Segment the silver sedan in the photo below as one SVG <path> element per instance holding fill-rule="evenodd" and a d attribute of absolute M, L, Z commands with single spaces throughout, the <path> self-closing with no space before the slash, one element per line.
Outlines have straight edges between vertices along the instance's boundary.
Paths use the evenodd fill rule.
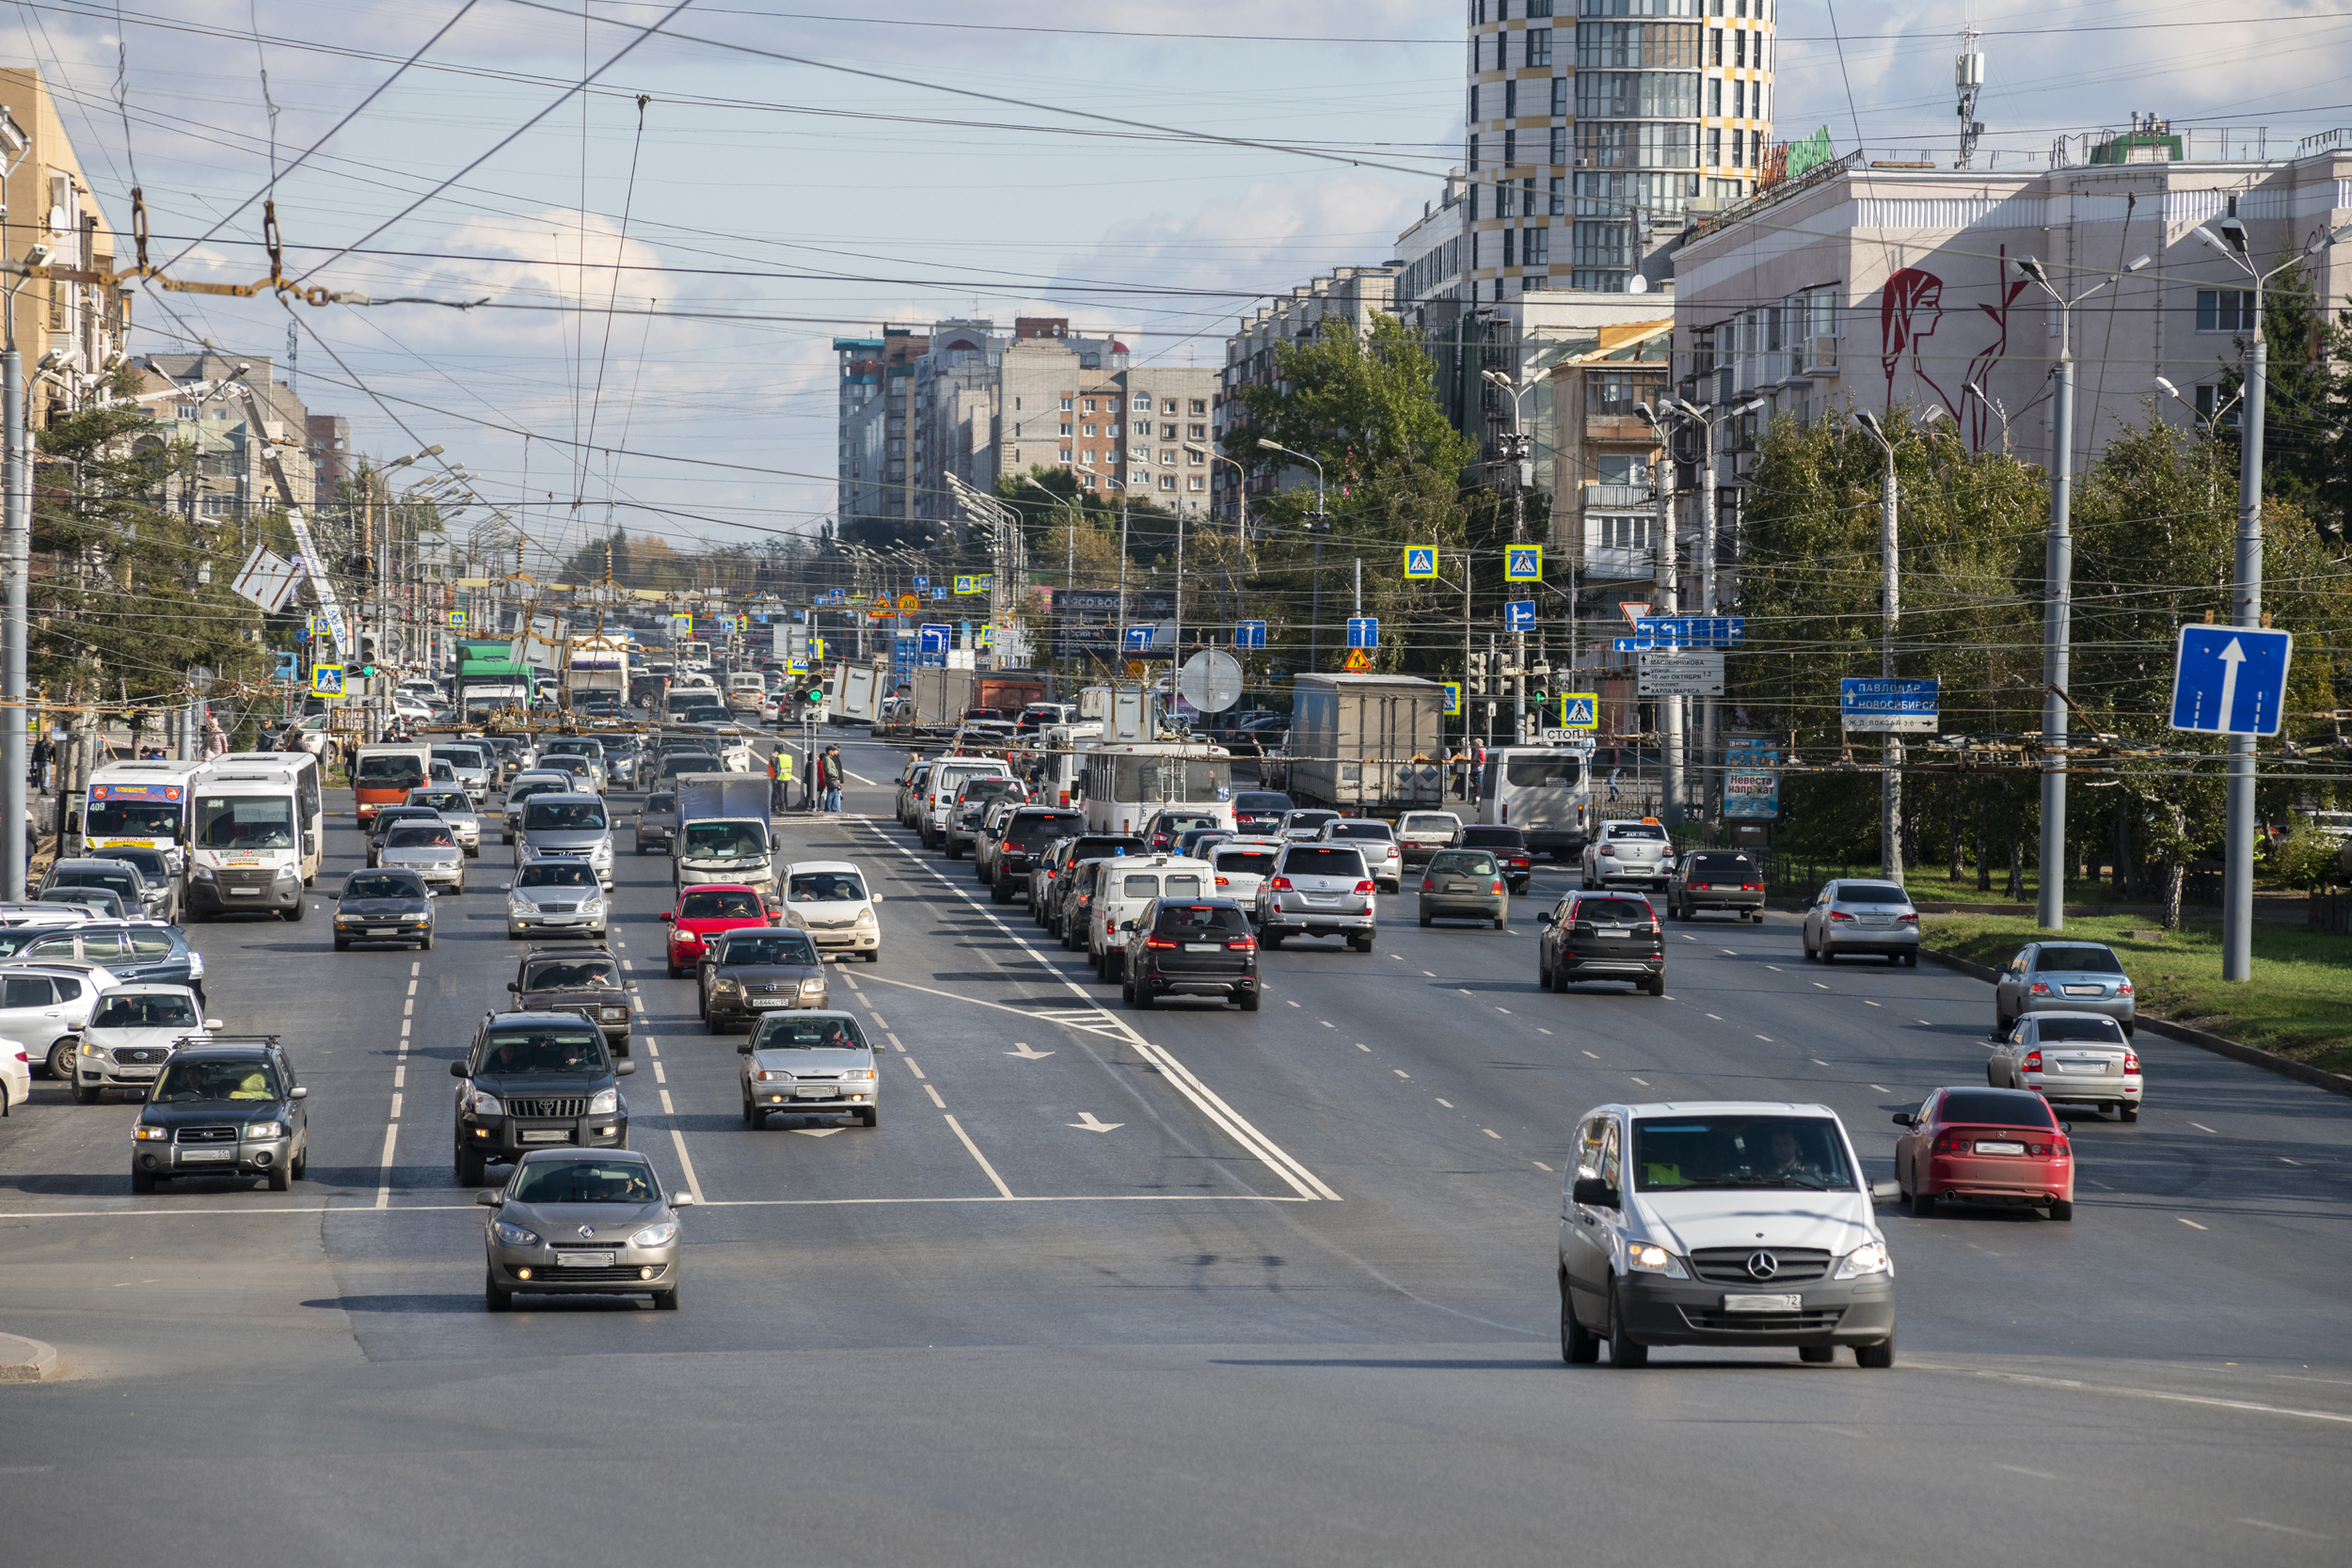
<path fill-rule="evenodd" d="M 390 830 L 377 857 L 380 868 L 414 870 L 430 884 L 445 886 L 454 893 L 463 894 L 465 879 L 465 855 L 453 830 L 443 823 L 427 822 L 397 825 Z"/>
<path fill-rule="evenodd" d="M 494 1211 L 485 1222 L 485 1307 L 493 1312 L 512 1310 L 516 1292 L 650 1294 L 657 1308 L 675 1309 L 680 1305 L 682 1228 L 674 1212 L 693 1202 L 691 1193 L 663 1194 L 658 1175 L 643 1153 L 623 1149 L 565 1149 L 530 1150 L 518 1161 L 505 1188 L 479 1193 L 475 1201 Z"/>

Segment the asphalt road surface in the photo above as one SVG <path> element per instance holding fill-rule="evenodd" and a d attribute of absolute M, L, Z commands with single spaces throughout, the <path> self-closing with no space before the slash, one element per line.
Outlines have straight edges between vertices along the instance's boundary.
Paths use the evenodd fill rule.
<path fill-rule="evenodd" d="M 2140 1122 L 2079 1121 L 2080 1204 L 2074 1223 L 1959 1210 L 1924 1223 L 1881 1209 L 1897 1268 L 1901 1354 L 1894 1371 L 1797 1365 L 1793 1352 L 1660 1352 L 1645 1370 L 1561 1365 L 1552 1267 L 1565 1143 L 1580 1112 L 1611 1100 L 1760 1098 L 1825 1101 L 1844 1118 L 1876 1180 L 1891 1177 L 1892 1115 L 1936 1084 L 1981 1083 L 1990 990 L 1943 970 L 1802 964 L 1794 924 L 1672 926 L 1669 997 L 1536 989 L 1534 911 L 1573 874 L 1546 868 L 1506 931 L 1415 927 L 1409 900 L 1386 898 L 1375 951 L 1301 941 L 1266 957 L 1267 1006 L 1256 1016 L 1178 1002 L 1137 1015 L 1028 921 L 895 825 L 888 785 L 901 752 L 839 733 L 856 785 L 841 816 L 784 819 L 789 855 L 858 860 L 884 894 L 882 962 L 836 968 L 834 993 L 886 1042 L 879 1128 L 738 1117 L 736 1037 L 708 1037 L 660 958 L 668 863 L 621 852 L 618 940 L 642 1000 L 631 1142 L 703 1204 L 687 1212 L 686 1306 L 561 1301 L 493 1318 L 481 1307 L 483 1212 L 453 1180 L 448 1063 L 515 972 L 497 892 L 506 850 L 487 842 L 431 954 L 331 951 L 326 919 L 198 927 L 215 1015 L 293 1041 L 311 1096 L 311 1178 L 284 1196 L 223 1180 L 128 1194 L 129 1104 L 80 1107 L 48 1082 L 0 1128 L 0 1328 L 57 1345 L 70 1380 L 0 1388 L 10 1561 L 187 1560 L 274 1564 L 596 1560 L 1029 1563 L 2099 1562 L 2342 1562 L 2352 1540 L 2352 1103 L 2143 1033 L 2150 1101 Z M 346 800 L 338 805 L 324 891 L 359 862 Z"/>

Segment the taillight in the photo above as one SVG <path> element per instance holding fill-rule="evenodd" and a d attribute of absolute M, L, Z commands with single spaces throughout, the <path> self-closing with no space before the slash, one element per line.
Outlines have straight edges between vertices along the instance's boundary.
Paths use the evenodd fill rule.
<path fill-rule="evenodd" d="M 1833 911 L 1828 917 L 1833 922 L 1851 923 L 1855 917 L 1850 913 Z"/>
<path fill-rule="evenodd" d="M 2042 1056 L 2038 1049 L 2027 1053 L 2021 1062 L 2021 1069 L 2028 1071 L 2042 1071 Z"/>
<path fill-rule="evenodd" d="M 1172 940 L 1154 935 L 1147 937 L 1143 946 L 1150 949 L 1174 950 L 1180 944 Z"/>
<path fill-rule="evenodd" d="M 1761 892 L 1765 891 L 1765 884 L 1759 883 L 1742 883 L 1741 887 L 1742 891 L 1749 891 Z"/>
<path fill-rule="evenodd" d="M 1434 883 L 1430 879 L 1424 878 L 1420 890 L 1423 893 L 1428 893 L 1434 891 Z"/>
<path fill-rule="evenodd" d="M 1613 857 L 1616 852 L 1613 846 L 1604 844 L 1599 847 L 1598 852 L 1602 855 Z"/>
<path fill-rule="evenodd" d="M 1947 1131 L 1937 1134 L 1931 1146 L 1931 1153 L 1951 1154 L 1969 1152 L 1969 1146 L 1974 1140 L 1961 1134 Z"/>
<path fill-rule="evenodd" d="M 1258 945 L 1254 937 L 1244 937 L 1237 940 L 1230 941 L 1225 944 L 1229 950 L 1239 951 L 1255 951 Z"/>
<path fill-rule="evenodd" d="M 1654 924 L 1643 924 L 1632 928 L 1635 935 L 1653 936 L 1658 935 L 1659 927 Z"/>
<path fill-rule="evenodd" d="M 1359 894 L 1369 894 L 1375 892 L 1375 886 L 1374 882 L 1368 879 L 1359 881 L 1355 887 L 1354 891 Z"/>
<path fill-rule="evenodd" d="M 1505 885 L 1502 880 L 1498 879 L 1491 884 L 1490 893 L 1500 895 L 1505 893 Z"/>
<path fill-rule="evenodd" d="M 1230 885 L 1229 879 L 1223 876 L 1217 876 L 1214 879 L 1216 886 L 1224 887 Z"/>
<path fill-rule="evenodd" d="M 1292 881 L 1286 877 L 1277 875 L 1269 879 L 1266 885 L 1270 888 L 1277 891 L 1290 891 L 1293 887 Z"/>
<path fill-rule="evenodd" d="M 1008 854 L 1014 852 L 1015 847 L 1009 840 L 1000 841 L 999 847 L 999 855 Z"/>
<path fill-rule="evenodd" d="M 2048 995 L 2053 994 L 2049 986 L 2046 982 L 2037 981 L 2032 984 L 2030 990 L 2033 995 Z"/>
<path fill-rule="evenodd" d="M 2135 1053 L 2126 1051 L 2123 1060 L 2123 1071 L 2127 1074 L 2138 1074 L 2141 1070 L 2139 1060 Z"/>
<path fill-rule="evenodd" d="M 1915 911 L 1902 914 L 1898 917 L 1898 924 L 1917 926 L 1920 917 Z"/>
<path fill-rule="evenodd" d="M 2122 996 L 2129 996 L 2133 994 L 2133 988 L 2130 982 L 2124 980 L 2117 987 L 2117 995 Z"/>

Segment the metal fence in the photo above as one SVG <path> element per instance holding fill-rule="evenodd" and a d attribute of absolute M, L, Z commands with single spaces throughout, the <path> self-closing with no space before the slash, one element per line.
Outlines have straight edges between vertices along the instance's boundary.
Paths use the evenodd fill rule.
<path fill-rule="evenodd" d="M 2308 929 L 2327 934 L 2352 935 L 2352 889 L 2315 889 L 2309 897 L 2307 918 Z"/>

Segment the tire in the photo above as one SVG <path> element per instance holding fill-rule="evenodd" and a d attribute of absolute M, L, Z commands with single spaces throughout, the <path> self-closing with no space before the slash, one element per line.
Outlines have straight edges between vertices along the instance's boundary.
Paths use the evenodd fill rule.
<path fill-rule="evenodd" d="M 1001 881 L 989 883 L 991 903 L 1000 905 L 1010 902 L 1010 893 L 1009 887 Z"/>
<path fill-rule="evenodd" d="M 2134 1036 L 2135 1022 L 2125 1022 L 2121 1025 L 2122 1029 L 2127 1039 L 2131 1039 Z"/>
<path fill-rule="evenodd" d="M 1666 977 L 1661 974 L 1651 978 L 1648 982 L 1646 988 L 1648 994 L 1654 998 L 1663 998 L 1666 993 Z"/>
<path fill-rule="evenodd" d="M 674 963 L 666 964 L 667 977 L 674 980 L 682 977 L 683 971 Z"/>
<path fill-rule="evenodd" d="M 1582 1325 L 1573 1310 L 1570 1292 L 1566 1280 L 1563 1277 L 1560 1282 L 1561 1351 L 1563 1362 L 1569 1365 L 1591 1365 L 1597 1361 L 1600 1350 L 1600 1340 Z"/>
<path fill-rule="evenodd" d="M 2050 1218 L 2056 1222 L 2072 1222 L 2074 1206 L 2072 1200 L 2054 1200 L 2049 1206 Z"/>
<path fill-rule="evenodd" d="M 1912 1216 L 1917 1219 L 1929 1219 L 1934 1216 L 1938 1200 L 1935 1195 L 1915 1191 L 1909 1196 L 1909 1207 Z"/>
<path fill-rule="evenodd" d="M 1803 959 L 1807 962 L 1812 962 L 1817 960 L 1816 951 L 1808 941 L 1803 944 Z"/>
<path fill-rule="evenodd" d="M 293 908 L 283 912 L 283 919 L 288 923 L 299 923 L 303 921 L 307 912 L 307 899 L 304 895 L 298 892 L 296 900 Z"/>
<path fill-rule="evenodd" d="M 2136 1123 L 2139 1117 L 2139 1107 L 2126 1105 L 2119 1107 L 2120 1117 L 2124 1123 Z"/>
<path fill-rule="evenodd" d="M 1891 1332 L 1886 1338 L 1874 1345 L 1855 1346 L 1855 1357 L 1858 1367 L 1873 1370 L 1888 1370 L 1896 1365 L 1896 1336 Z"/>
<path fill-rule="evenodd" d="M 456 1152 L 454 1164 L 459 1186 L 479 1187 L 485 1183 L 486 1161 L 480 1152 L 461 1147 Z"/>
<path fill-rule="evenodd" d="M 1819 952 L 1819 960 L 1825 968 L 1834 964 L 1836 956 L 1833 950 L 1824 945 Z"/>
<path fill-rule="evenodd" d="M 653 1304 L 657 1310 L 677 1310 L 680 1306 L 680 1291 L 683 1287 L 674 1287 L 667 1291 L 655 1294 Z"/>
<path fill-rule="evenodd" d="M 747 1096 L 742 1101 L 741 1112 L 744 1124 L 747 1129 L 755 1131 L 763 1129 L 765 1121 L 765 1116 Z"/>
<path fill-rule="evenodd" d="M 1915 950 L 1904 955 L 1901 961 L 1904 967 L 1916 968 L 1919 960 L 1918 953 Z"/>
<path fill-rule="evenodd" d="M 351 944 L 348 939 L 339 936 L 334 939 L 333 946 L 336 952 L 346 952 L 350 950 Z"/>
<path fill-rule="evenodd" d="M 1507 915 L 1496 915 L 1493 920 L 1493 928 L 1497 930 L 1502 930 L 1507 928 Z"/>
<path fill-rule="evenodd" d="M 1148 986 L 1144 984 L 1136 984 L 1127 988 L 1127 992 L 1134 1009 L 1140 1011 L 1150 1011 L 1153 1005 L 1153 999 Z"/>
<path fill-rule="evenodd" d="M 428 932 L 421 940 L 419 945 L 421 951 L 429 952 L 433 950 L 435 939 L 433 934 Z"/>
<path fill-rule="evenodd" d="M 1625 1326 L 1618 1305 L 1615 1285 L 1613 1281 L 1610 1298 L 1610 1329 L 1609 1345 L 1611 1365 L 1615 1368 L 1635 1369 L 1645 1367 L 1648 1359 L 1648 1347 L 1636 1342 Z"/>
<path fill-rule="evenodd" d="M 269 1190 L 278 1193 L 289 1192 L 292 1181 L 290 1167 L 286 1165 L 274 1165 L 267 1174 Z"/>
<path fill-rule="evenodd" d="M 134 1194 L 142 1196 L 154 1194 L 156 1187 L 156 1178 L 149 1172 L 134 1168 L 131 1172 L 131 1189 Z"/>
<path fill-rule="evenodd" d="M 1242 994 L 1238 999 L 1241 1010 L 1253 1013 L 1261 1010 L 1262 1003 L 1262 995 L 1258 990 L 1252 990 Z"/>
<path fill-rule="evenodd" d="M 878 1128 L 879 1122 L 879 1106 L 862 1109 L 858 1114 L 863 1126 L 868 1129 Z"/>
<path fill-rule="evenodd" d="M 85 1087 L 76 1083 L 73 1092 L 74 1100 L 78 1105 L 93 1105 L 99 1102 L 101 1096 L 101 1089 L 95 1086 Z"/>
<path fill-rule="evenodd" d="M 953 838 L 947 838 L 943 846 L 946 858 L 951 861 L 959 861 L 962 859 L 962 850 Z"/>
<path fill-rule="evenodd" d="M 2015 1022 L 2014 1019 L 1999 1014 L 1996 1009 L 1996 1014 L 1994 1034 L 1996 1038 L 2004 1037 L 2008 1034 Z"/>
<path fill-rule="evenodd" d="M 1432 916 L 1425 911 L 1419 913 L 1418 925 L 1422 928 L 1431 928 L 1433 922 Z"/>
<path fill-rule="evenodd" d="M 1554 970 L 1544 963 L 1539 947 L 1538 961 L 1538 990 L 1549 991 L 1556 990 Z"/>
<path fill-rule="evenodd" d="M 497 1283 L 495 1276 L 485 1268 L 485 1309 L 491 1312 L 507 1312 L 513 1309 L 513 1291 L 502 1288 Z"/>
<path fill-rule="evenodd" d="M 1285 939 L 1285 933 L 1268 932 L 1261 936 L 1261 947 L 1267 949 L 1279 949 Z"/>
<path fill-rule="evenodd" d="M 77 1041 L 71 1036 L 54 1042 L 46 1058 L 48 1074 L 55 1081 L 71 1084 L 73 1080 L 73 1064 Z"/>
<path fill-rule="evenodd" d="M 290 1168 L 291 1177 L 296 1180 L 307 1180 L 308 1151 L 306 1143 L 303 1152 L 293 1160 Z"/>
<path fill-rule="evenodd" d="M 1799 1348 L 1799 1358 L 1802 1363 L 1809 1365 L 1830 1365 L 1835 1360 L 1835 1346 L 1804 1346 Z"/>

